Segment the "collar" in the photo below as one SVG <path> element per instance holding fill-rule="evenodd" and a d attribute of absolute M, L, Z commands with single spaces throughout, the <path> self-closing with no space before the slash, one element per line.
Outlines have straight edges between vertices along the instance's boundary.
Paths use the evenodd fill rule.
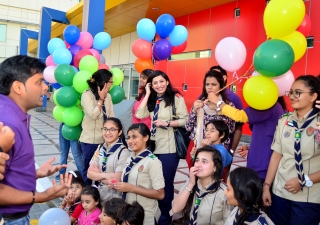
<path fill-rule="evenodd" d="M 132 151 L 132 158 L 134 159 L 138 156 L 142 154 L 144 152 L 149 150 L 147 147 L 146 149 L 142 151 L 137 155 L 136 156 L 134 151 Z"/>
<path fill-rule="evenodd" d="M 107 152 L 111 150 L 110 149 L 119 141 L 117 139 L 116 141 L 111 144 L 112 145 L 107 146 L 106 142 L 104 142 L 103 146 L 104 146 L 107 151 Z"/>
<path fill-rule="evenodd" d="M 28 128 L 29 126 L 31 116 L 23 112 L 22 110 L 12 99 L 5 95 L 0 94 L 0 103 L 11 109 L 19 118 L 22 121 L 28 120 Z"/>
<path fill-rule="evenodd" d="M 207 185 L 203 188 L 201 184 L 200 179 L 197 180 L 197 185 L 198 187 L 201 191 L 202 192 L 206 190 L 207 190 L 208 186 L 209 188 L 214 182 L 215 184 L 215 180 L 214 180 Z"/>
<path fill-rule="evenodd" d="M 300 123 L 304 123 L 313 109 L 313 108 L 305 114 L 301 119 L 300 122 L 298 119 L 297 112 L 295 109 L 292 114 L 293 118 L 293 120 L 294 120 Z"/>

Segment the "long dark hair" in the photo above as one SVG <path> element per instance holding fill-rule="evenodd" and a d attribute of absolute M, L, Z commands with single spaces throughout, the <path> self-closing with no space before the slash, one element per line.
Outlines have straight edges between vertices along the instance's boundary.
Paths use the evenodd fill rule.
<path fill-rule="evenodd" d="M 138 96 L 135 98 L 137 101 L 140 101 L 143 95 L 144 97 L 145 93 L 145 88 L 143 87 L 138 87 L 140 88 Z M 143 70 L 141 74 L 147 77 L 148 78 L 153 72 L 153 70 L 151 69 L 147 69 Z"/>
<path fill-rule="evenodd" d="M 242 167 L 238 167 L 231 172 L 229 178 L 234 192 L 234 196 L 238 203 L 238 207 L 243 210 L 239 216 L 237 220 L 237 225 L 243 224 L 243 223 L 249 215 L 255 213 L 259 213 L 262 205 L 262 185 L 259 177 L 256 172 L 249 168 Z"/>
<path fill-rule="evenodd" d="M 152 84 L 153 79 L 158 76 L 161 76 L 169 83 L 163 96 L 165 104 L 166 104 L 165 107 L 170 106 L 172 105 L 175 97 L 175 94 L 180 93 L 178 90 L 172 87 L 171 83 L 167 74 L 159 70 L 155 70 L 148 78 L 147 83 L 151 83 Z M 149 89 L 151 89 L 151 93 L 148 100 L 147 105 L 148 111 L 150 112 L 154 111 L 156 103 L 157 96 L 157 92 L 152 88 Z"/>
<path fill-rule="evenodd" d="M 119 129 L 119 133 L 121 130 L 122 132 L 120 136 L 121 139 L 123 144 L 128 148 L 128 147 L 125 137 L 124 133 L 123 128 L 122 122 L 117 118 L 113 117 L 108 117 L 104 122 L 104 124 L 109 121 L 113 122 L 117 127 Z"/>
<path fill-rule="evenodd" d="M 223 171 L 222 158 L 222 157 L 219 151 L 209 146 L 204 146 L 204 147 L 197 149 L 196 153 L 195 154 L 195 160 L 200 152 L 204 152 L 211 153 L 212 157 L 212 161 L 213 161 L 216 168 L 216 170 L 212 175 L 213 180 L 215 180 L 217 185 L 215 189 L 210 193 L 212 193 L 216 192 L 220 187 L 221 179 Z M 182 212 L 183 217 L 182 215 L 181 221 L 183 225 L 189 225 L 190 219 L 190 214 L 192 206 L 195 203 L 193 202 L 195 191 L 196 193 L 196 187 L 198 179 L 196 176 L 196 184 L 190 194 L 186 204 Z M 193 163 L 193 167 L 194 165 L 196 160 Z"/>
<path fill-rule="evenodd" d="M 281 106 L 284 112 L 288 112 L 285 101 L 283 96 L 278 97 L 278 100 L 277 101 Z"/>
<path fill-rule="evenodd" d="M 143 137 L 147 137 L 148 135 L 148 141 L 147 139 L 146 147 L 149 147 L 151 152 L 153 152 L 155 149 L 155 141 L 150 139 L 151 137 L 150 128 L 149 130 L 148 126 L 143 123 L 135 123 L 137 124 L 132 124 L 128 129 L 127 133 L 132 130 L 137 130 Z"/>
<path fill-rule="evenodd" d="M 101 70 L 96 71 L 92 76 L 87 82 L 97 101 L 98 99 L 99 101 L 100 97 L 98 93 L 98 88 L 103 89 L 105 83 L 109 82 L 110 78 L 112 77 L 112 73 L 108 70 L 104 69 L 99 69 Z"/>
<path fill-rule="evenodd" d="M 311 94 L 317 93 L 317 98 L 315 102 L 313 103 L 313 107 L 315 107 L 316 101 L 319 100 L 320 100 L 320 76 L 314 77 L 316 76 L 310 75 L 304 75 L 306 76 L 301 76 L 296 79 L 295 82 L 298 81 L 303 81 L 306 87 L 308 87 L 310 91 L 310 95 Z"/>

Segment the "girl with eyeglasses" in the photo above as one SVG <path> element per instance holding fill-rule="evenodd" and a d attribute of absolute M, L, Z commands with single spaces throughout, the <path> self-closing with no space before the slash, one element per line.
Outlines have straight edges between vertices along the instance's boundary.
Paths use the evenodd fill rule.
<path fill-rule="evenodd" d="M 123 131 L 123 127 L 121 122 L 118 118 L 110 117 L 105 120 L 103 127 L 101 128 L 105 142 L 97 148 L 90 162 L 90 166 L 87 174 L 88 178 L 94 181 L 97 186 L 100 193 L 102 203 L 112 198 L 121 198 L 122 194 L 118 191 L 110 188 L 107 186 L 121 180 L 122 172 L 126 165 L 126 161 L 130 154 L 129 150 L 127 149 L 127 145 Z"/>

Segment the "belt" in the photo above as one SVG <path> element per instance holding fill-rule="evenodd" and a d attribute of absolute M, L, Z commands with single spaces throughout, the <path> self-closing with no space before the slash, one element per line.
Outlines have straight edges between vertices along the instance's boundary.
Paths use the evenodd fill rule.
<path fill-rule="evenodd" d="M 5 220 L 12 220 L 21 218 L 27 216 L 29 213 L 29 211 L 24 211 L 26 212 L 20 212 L 9 214 L 2 214 L 2 216 L 4 219 Z"/>

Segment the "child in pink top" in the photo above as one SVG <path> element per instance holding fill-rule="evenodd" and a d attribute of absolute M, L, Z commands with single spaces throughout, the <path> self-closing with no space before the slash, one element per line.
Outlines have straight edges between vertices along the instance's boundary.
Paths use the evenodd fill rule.
<path fill-rule="evenodd" d="M 99 216 L 101 214 L 100 205 L 99 200 L 100 202 L 100 196 L 99 192 L 97 188 L 90 186 L 88 186 L 83 189 L 81 196 L 81 199 L 82 205 L 84 209 L 81 213 L 78 219 L 78 225 L 100 225 L 100 221 Z"/>

